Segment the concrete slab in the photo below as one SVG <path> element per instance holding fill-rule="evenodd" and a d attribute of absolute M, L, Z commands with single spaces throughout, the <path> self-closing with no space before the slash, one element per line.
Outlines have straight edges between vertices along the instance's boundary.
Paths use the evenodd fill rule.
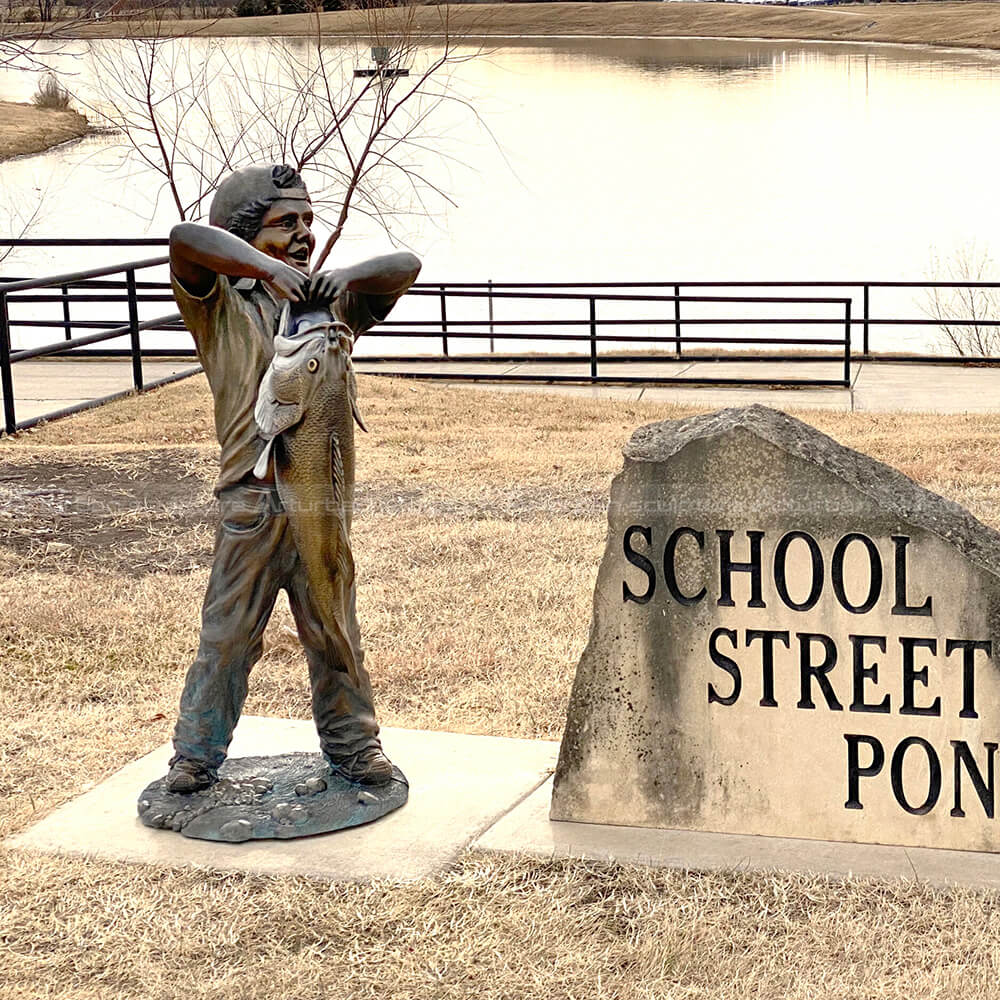
<path fill-rule="evenodd" d="M 907 852 L 918 879 L 937 885 L 951 885 L 995 889 L 1000 888 L 1000 855 L 987 853 L 939 850 L 922 848 L 908 848 Z"/>
<path fill-rule="evenodd" d="M 618 375 L 649 378 L 675 378 L 685 373 L 692 366 L 689 362 L 666 359 L 646 362 L 618 362 L 608 359 L 599 359 L 598 372 L 603 377 L 612 378 Z M 590 360 L 582 357 L 579 361 L 567 362 L 553 362 L 542 359 L 518 364 L 511 371 L 520 374 L 529 374 L 536 377 L 561 376 L 569 376 L 588 377 L 590 372 Z"/>
<path fill-rule="evenodd" d="M 948 365 L 927 365 L 879 362 L 865 364 L 854 384 L 854 409 L 861 411 L 884 411 L 889 408 L 897 411 L 950 413 L 973 412 L 991 412 L 1000 409 L 1000 367 L 968 367 Z"/>
<path fill-rule="evenodd" d="M 766 378 L 801 380 L 818 379 L 838 379 L 843 377 L 843 362 L 835 359 L 803 362 L 783 361 L 778 358 L 767 362 L 713 361 L 696 361 L 684 374 L 685 379 L 708 378 Z M 851 368 L 853 380 L 860 368 L 860 362 L 854 362 Z"/>
<path fill-rule="evenodd" d="M 128 765 L 91 790 L 59 808 L 33 826 L 6 842 L 8 846 L 112 860 L 308 876 L 331 880 L 418 879 L 448 864 L 468 843 L 537 787 L 553 771 L 558 743 L 385 728 L 381 734 L 388 755 L 402 767 L 410 782 L 410 800 L 403 808 L 371 825 L 293 841 L 261 841 L 236 846 L 188 839 L 171 832 L 147 829 L 136 818 L 136 798 L 148 783 L 164 773 L 172 750 L 168 744 Z M 246 717 L 239 723 L 230 752 L 233 757 L 317 749 L 317 739 L 312 722 Z"/>
<path fill-rule="evenodd" d="M 541 857 L 570 857 L 687 869 L 716 869 L 785 870 L 846 876 L 912 879 L 916 877 L 905 848 L 780 838 L 549 821 L 548 816 L 552 790 L 551 778 L 476 840 L 473 847 L 496 852 L 522 852 Z M 937 854 L 956 854 L 960 852 L 933 852 Z"/>
<path fill-rule="evenodd" d="M 923 881 L 934 885 L 994 889 L 1000 888 L 1000 854 L 937 849 L 854 844 L 814 840 L 610 826 L 548 821 L 552 787 L 551 778 L 477 839 L 473 847 L 498 852 L 522 852 L 541 857 L 569 857 L 635 863 L 658 867 L 713 870 L 739 868 L 764 871 L 778 870 L 839 876 L 868 877 Z"/>
<path fill-rule="evenodd" d="M 512 372 L 524 375 L 529 374 L 535 377 L 564 376 L 571 376 L 583 378 L 589 377 L 590 369 L 589 360 L 582 358 L 577 361 L 555 362 L 540 358 L 536 361 L 518 363 L 513 367 Z"/>
<path fill-rule="evenodd" d="M 111 394 L 132 389 L 131 363 L 126 359 L 74 359 L 48 358 L 17 363 L 11 366 L 17 419 L 23 421 Z M 143 375 L 146 382 L 153 382 L 189 369 L 197 364 L 197 359 L 191 358 L 157 360 L 148 359 L 143 361 Z"/>

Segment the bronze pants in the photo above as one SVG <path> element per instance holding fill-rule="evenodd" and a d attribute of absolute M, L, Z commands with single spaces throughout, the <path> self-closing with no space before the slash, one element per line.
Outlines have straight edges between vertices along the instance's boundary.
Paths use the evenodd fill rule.
<path fill-rule="evenodd" d="M 214 560 L 203 605 L 199 651 L 186 676 L 173 742 L 177 755 L 217 768 L 223 761 L 247 694 L 249 673 L 262 654 L 262 637 L 280 589 L 285 589 L 309 666 L 313 714 L 323 752 L 334 762 L 376 743 L 378 733 L 369 678 L 364 668 L 353 585 L 344 630 L 354 650 L 357 667 L 343 663 L 328 638 L 309 596 L 304 570 L 293 542 L 291 530 L 274 486 L 257 482 L 229 487 L 220 493 L 221 518 L 216 535 Z"/>

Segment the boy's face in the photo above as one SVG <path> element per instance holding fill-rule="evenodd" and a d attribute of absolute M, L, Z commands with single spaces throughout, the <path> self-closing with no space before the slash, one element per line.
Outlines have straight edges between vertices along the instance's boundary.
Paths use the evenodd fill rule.
<path fill-rule="evenodd" d="M 270 205 L 262 220 L 260 231 L 251 243 L 256 249 L 293 267 L 305 274 L 309 274 L 309 262 L 315 246 L 315 238 L 310 228 L 313 221 L 313 211 L 309 201 L 301 199 L 280 199 Z"/>

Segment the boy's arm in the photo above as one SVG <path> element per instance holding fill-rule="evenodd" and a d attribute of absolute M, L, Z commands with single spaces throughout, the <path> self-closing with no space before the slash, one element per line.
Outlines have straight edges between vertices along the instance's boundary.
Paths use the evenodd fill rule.
<path fill-rule="evenodd" d="M 407 252 L 399 252 L 373 258 L 344 268 L 315 273 L 310 279 L 309 297 L 329 306 L 344 291 L 354 292 L 384 300 L 384 314 L 376 318 L 384 318 L 393 304 L 415 281 L 421 268 L 421 261 L 414 255 Z"/>
<path fill-rule="evenodd" d="M 243 240 L 224 230 L 215 227 L 186 222 L 175 226 L 171 229 L 169 250 L 171 271 L 185 289 L 195 296 L 205 296 L 213 288 L 219 274 L 237 277 L 247 277 L 262 280 L 280 297 L 298 301 L 304 299 L 308 277 L 292 267 L 259 251 Z"/>

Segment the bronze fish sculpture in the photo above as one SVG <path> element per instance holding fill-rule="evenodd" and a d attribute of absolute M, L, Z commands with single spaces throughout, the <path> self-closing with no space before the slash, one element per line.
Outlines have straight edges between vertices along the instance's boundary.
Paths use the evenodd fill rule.
<path fill-rule="evenodd" d="M 284 304 L 274 345 L 274 356 L 262 379 L 254 412 L 259 434 L 267 443 L 253 471 L 258 478 L 266 478 L 269 461 L 273 456 L 275 483 L 308 579 L 308 585 L 326 632 L 348 664 L 357 667 L 351 644 L 343 629 L 355 574 L 349 538 L 353 508 L 355 464 L 354 421 L 367 430 L 357 411 L 355 382 L 351 358 L 353 339 L 350 329 L 323 308 L 311 307 L 293 317 L 290 304 Z"/>

